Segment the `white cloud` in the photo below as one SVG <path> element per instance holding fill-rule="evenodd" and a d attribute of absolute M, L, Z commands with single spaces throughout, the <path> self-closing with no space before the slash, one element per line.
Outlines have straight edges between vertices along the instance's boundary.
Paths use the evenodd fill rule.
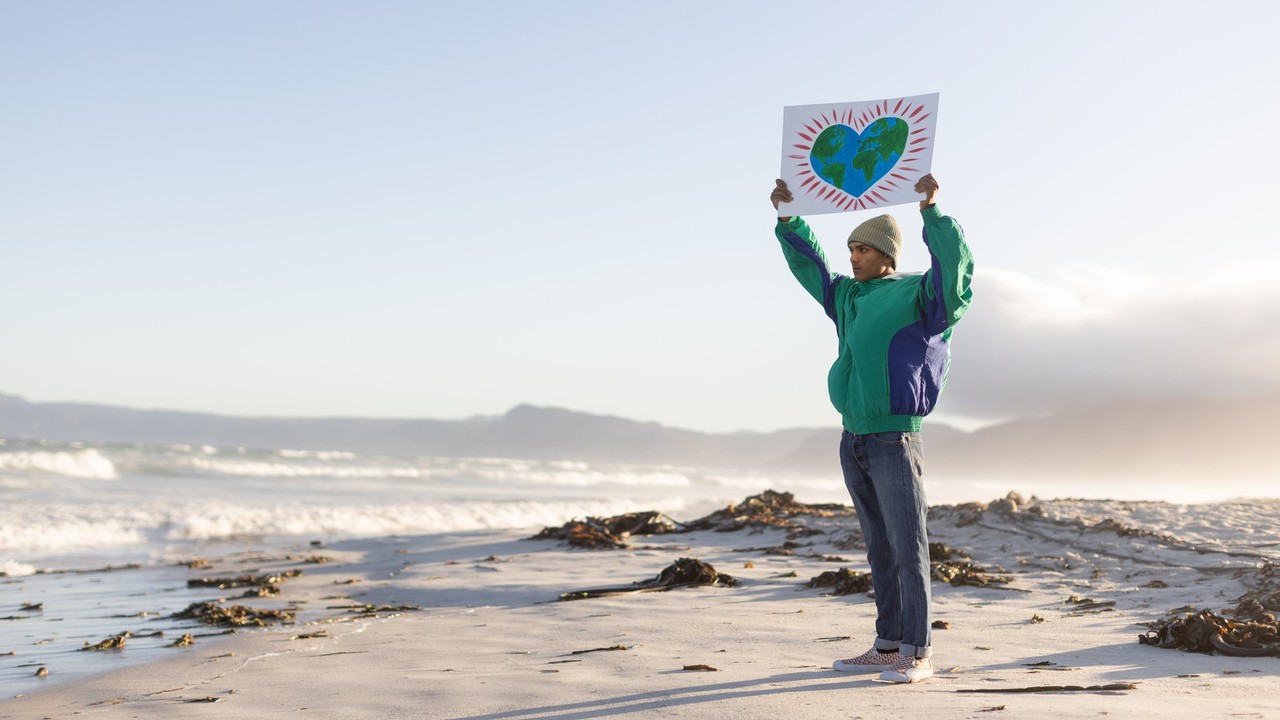
<path fill-rule="evenodd" d="M 1158 279 L 1122 269 L 1072 266 L 1045 280 L 998 269 L 977 270 L 973 306 L 953 337 L 953 369 L 942 410 L 964 415 L 995 416 L 1048 413 L 1102 404 L 1124 397 L 1205 397 L 1277 391 L 1280 382 L 1280 258 L 1221 266 L 1207 273 L 1193 266 L 1185 279 Z"/>

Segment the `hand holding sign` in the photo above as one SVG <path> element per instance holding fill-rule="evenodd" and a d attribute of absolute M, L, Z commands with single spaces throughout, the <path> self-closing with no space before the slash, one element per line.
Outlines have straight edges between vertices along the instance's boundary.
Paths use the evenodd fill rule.
<path fill-rule="evenodd" d="M 930 171 L 937 118 L 938 93 L 911 97 L 824 105 L 791 106 L 784 108 L 782 171 L 783 189 L 790 188 L 794 197 L 777 210 L 782 215 L 834 213 L 873 208 L 916 201 L 914 183 Z"/>

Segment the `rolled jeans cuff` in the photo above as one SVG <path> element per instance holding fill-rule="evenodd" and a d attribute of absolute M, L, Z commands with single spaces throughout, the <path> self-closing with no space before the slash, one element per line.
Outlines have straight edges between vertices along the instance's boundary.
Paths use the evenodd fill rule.
<path fill-rule="evenodd" d="M 899 653 L 903 656 L 923 658 L 929 658 L 932 654 L 932 650 L 931 646 L 916 646 L 905 644 L 900 644 Z"/>
<path fill-rule="evenodd" d="M 898 651 L 900 648 L 900 641 L 894 640 L 888 640 L 877 637 L 875 640 L 873 645 L 874 649 L 881 651 Z"/>

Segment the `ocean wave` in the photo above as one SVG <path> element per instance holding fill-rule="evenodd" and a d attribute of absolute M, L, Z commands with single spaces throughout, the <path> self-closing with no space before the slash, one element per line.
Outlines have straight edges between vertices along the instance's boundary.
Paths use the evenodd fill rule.
<path fill-rule="evenodd" d="M 30 565 L 26 564 L 10 559 L 0 559 L 0 576 L 15 577 L 22 577 L 35 574 L 36 568 Z"/>
<path fill-rule="evenodd" d="M 679 498 L 667 498 L 656 502 L 612 499 L 560 501 L 468 501 L 448 503 L 329 505 L 279 504 L 271 506 L 232 504 L 113 506 L 98 505 L 78 507 L 27 502 L 0 510 L 0 552 L 54 552 L 86 547 L 100 548 L 172 541 L 218 540 L 265 536 L 371 537 L 496 529 L 518 529 L 561 524 L 572 518 L 613 515 L 655 509 L 670 513 L 683 510 L 687 502 Z"/>
<path fill-rule="evenodd" d="M 353 459 L 356 457 L 355 453 L 343 451 L 318 451 L 300 450 L 282 449 L 276 452 L 280 456 L 286 458 L 311 458 L 326 461 L 338 459 Z"/>
<path fill-rule="evenodd" d="M 35 472 L 82 479 L 103 480 L 115 480 L 119 476 L 112 461 L 93 448 L 70 451 L 18 451 L 0 452 L 0 471 L 26 473 Z"/>
<path fill-rule="evenodd" d="M 337 478 L 401 478 L 418 479 L 430 477 L 434 471 L 424 468 L 400 466 L 308 464 L 265 461 L 192 457 L 188 459 L 189 466 L 200 471 L 232 476 L 298 478 L 314 477 Z"/>

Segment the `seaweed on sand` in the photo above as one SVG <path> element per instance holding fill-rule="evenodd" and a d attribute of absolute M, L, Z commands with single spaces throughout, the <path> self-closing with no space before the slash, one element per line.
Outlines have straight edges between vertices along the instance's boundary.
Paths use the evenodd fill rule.
<path fill-rule="evenodd" d="M 681 524 L 656 511 L 632 513 L 606 518 L 589 517 L 584 520 L 573 520 L 558 528 L 546 527 L 531 539 L 545 539 L 566 540 L 570 546 L 591 549 L 625 549 L 630 547 L 625 541 L 631 534 L 652 535 L 683 531 Z"/>
<path fill-rule="evenodd" d="M 808 581 L 807 587 L 814 588 L 822 587 L 832 589 L 831 595 L 841 596 L 857 593 L 866 593 L 872 590 L 871 577 L 869 573 L 852 570 L 848 568 L 842 568 L 835 571 L 826 571 Z"/>
<path fill-rule="evenodd" d="M 170 616 L 175 619 L 194 619 L 202 623 L 222 627 L 240 627 L 247 626 L 264 627 L 275 622 L 293 622 L 295 613 L 285 610 L 257 609 L 239 605 L 234 605 L 224 608 L 213 602 L 193 603 L 183 610 Z"/>
<path fill-rule="evenodd" d="M 684 524 L 657 512 L 632 513 L 608 518 L 592 518 L 571 521 L 558 528 L 548 526 L 531 539 L 566 540 L 571 546 L 592 549 L 624 549 L 632 547 L 624 541 L 632 535 L 651 535 L 709 530 L 728 532 L 743 529 L 761 530 L 779 528 L 787 530 L 790 539 L 823 533 L 796 520 L 800 517 L 846 517 L 856 515 L 852 508 L 837 504 L 814 505 L 796 502 L 792 494 L 768 490 Z"/>
<path fill-rule="evenodd" d="M 1267 561 L 1255 569 L 1250 577 L 1244 578 L 1249 590 L 1237 600 L 1237 605 L 1218 614 L 1206 609 L 1198 612 L 1189 612 L 1177 618 L 1147 623 L 1151 629 L 1139 636 L 1139 643 L 1162 648 L 1175 648 L 1187 651 L 1247 657 L 1280 656 L 1280 626 L 1275 613 L 1280 611 L 1280 565 Z"/>
<path fill-rule="evenodd" d="M 736 586 L 739 581 L 727 574 L 717 572 L 711 564 L 692 558 L 680 558 L 674 563 L 665 568 L 655 577 L 648 580 L 636 582 L 628 586 L 583 590 L 564 593 L 559 596 L 560 601 L 575 600 L 643 592 L 663 591 L 692 586 Z"/>

